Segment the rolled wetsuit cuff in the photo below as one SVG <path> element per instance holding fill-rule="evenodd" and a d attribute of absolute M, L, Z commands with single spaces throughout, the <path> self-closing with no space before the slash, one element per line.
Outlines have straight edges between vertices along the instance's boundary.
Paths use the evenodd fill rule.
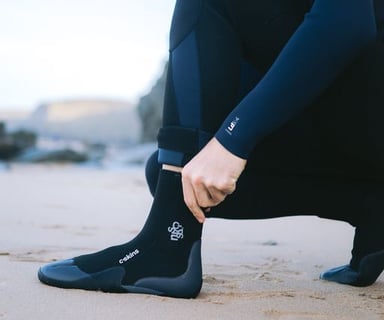
<path fill-rule="evenodd" d="M 160 129 L 158 136 L 159 157 L 158 158 L 159 163 L 179 166 L 183 166 L 193 158 L 208 142 L 213 136 L 213 135 L 199 129 L 174 126 L 168 126 Z"/>

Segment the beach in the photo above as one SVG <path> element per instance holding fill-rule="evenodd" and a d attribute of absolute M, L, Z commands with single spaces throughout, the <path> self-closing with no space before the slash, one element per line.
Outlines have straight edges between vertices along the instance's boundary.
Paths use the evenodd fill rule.
<path fill-rule="evenodd" d="M 266 220 L 232 221 L 217 219 L 208 219 L 204 226 L 202 251 L 204 280 L 200 295 L 195 299 L 181 299 L 135 294 L 115 294 L 77 290 L 65 290 L 40 284 L 36 276 L 39 266 L 49 262 L 99 250 L 109 246 L 125 242 L 135 236 L 145 221 L 152 199 L 145 182 L 143 165 L 108 170 L 70 165 L 12 165 L 10 170 L 2 169 L 0 173 L 0 320 L 41 319 L 93 319 L 261 319 L 281 320 L 322 319 L 369 320 L 384 319 L 384 275 L 369 288 L 359 288 L 332 283 L 319 280 L 319 274 L 329 268 L 349 262 L 354 229 L 346 223 L 311 217 L 292 217 Z"/>

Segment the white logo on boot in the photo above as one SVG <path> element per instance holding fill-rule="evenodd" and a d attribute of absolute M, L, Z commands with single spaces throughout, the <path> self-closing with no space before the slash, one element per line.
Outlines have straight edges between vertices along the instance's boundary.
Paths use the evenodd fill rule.
<path fill-rule="evenodd" d="M 137 249 L 135 249 L 135 250 L 129 253 L 125 256 L 119 260 L 119 264 L 122 264 L 126 262 L 134 257 L 140 253 L 141 252 Z"/>
<path fill-rule="evenodd" d="M 183 232 L 184 228 L 183 227 L 179 222 L 175 221 L 174 223 L 173 221 L 172 227 L 168 227 L 168 231 L 171 235 L 170 236 L 171 241 L 177 241 L 183 238 Z"/>

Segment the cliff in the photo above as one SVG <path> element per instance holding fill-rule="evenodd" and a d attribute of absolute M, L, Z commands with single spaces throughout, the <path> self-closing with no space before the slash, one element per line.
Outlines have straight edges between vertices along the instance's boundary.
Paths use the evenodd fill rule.
<path fill-rule="evenodd" d="M 71 101 L 63 101 L 40 105 L 30 116 L 26 118 L 22 125 L 23 128 L 33 131 L 42 136 L 57 137 L 68 139 L 73 139 L 86 141 L 92 143 L 103 143 L 112 142 L 135 143 L 139 142 L 141 131 L 141 123 L 134 105 L 130 103 L 122 101 L 106 100 L 75 100 Z"/>
<path fill-rule="evenodd" d="M 142 131 L 140 139 L 140 142 L 149 142 L 156 141 L 157 134 L 162 122 L 163 103 L 164 97 L 165 86 L 167 69 L 167 65 L 165 65 L 163 72 L 159 79 L 156 82 L 147 95 L 144 95 L 139 101 L 137 108 L 138 113 L 141 120 L 142 126 Z"/>

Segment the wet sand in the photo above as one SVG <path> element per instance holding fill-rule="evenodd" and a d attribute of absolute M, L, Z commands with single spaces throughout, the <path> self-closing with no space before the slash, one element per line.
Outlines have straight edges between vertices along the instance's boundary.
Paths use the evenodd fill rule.
<path fill-rule="evenodd" d="M 110 294 L 77 290 L 66 290 L 47 286 L 40 283 L 35 275 L 39 266 L 47 262 L 98 250 L 111 245 L 124 242 L 133 237 L 141 228 L 151 203 L 151 197 L 146 187 L 143 168 L 138 167 L 125 170 L 102 170 L 69 166 L 13 166 L 10 171 L 0 171 L 0 319 L 57 319 L 245 319 L 297 320 L 306 319 L 360 319 L 384 319 L 384 276 L 374 285 L 368 288 L 355 288 L 322 281 L 318 279 L 319 273 L 327 268 L 346 263 L 350 257 L 353 229 L 345 223 L 310 217 L 299 217 L 254 221 L 228 221 L 210 218 L 205 224 L 203 236 L 203 259 L 204 283 L 200 295 L 195 299 L 189 300 L 131 294 Z"/>

